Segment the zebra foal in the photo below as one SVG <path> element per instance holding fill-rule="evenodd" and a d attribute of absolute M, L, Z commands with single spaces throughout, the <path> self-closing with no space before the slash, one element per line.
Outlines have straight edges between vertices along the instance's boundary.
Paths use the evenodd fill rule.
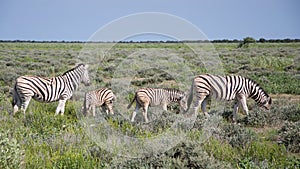
<path fill-rule="evenodd" d="M 148 88 L 142 88 L 138 90 L 137 90 L 135 94 L 134 98 L 128 106 L 128 110 L 132 105 L 135 101 L 136 103 L 136 107 L 132 115 L 131 121 L 134 122 L 134 119 L 139 108 L 142 107 L 143 109 L 143 115 L 146 123 L 150 122 L 149 121 L 147 117 L 147 113 L 149 105 L 150 106 L 154 106 L 161 105 L 163 109 L 163 110 L 167 111 L 167 105 L 172 102 L 175 103 L 179 103 L 181 108 L 185 111 L 187 110 L 187 98 L 185 93 L 179 90 L 175 89 L 166 88 L 162 89 Z"/>
<path fill-rule="evenodd" d="M 92 113 L 95 118 L 95 107 L 97 107 L 101 106 L 103 111 L 104 111 L 107 113 L 114 114 L 112 107 L 113 107 L 113 101 L 117 100 L 116 99 L 116 96 L 114 95 L 112 91 L 107 88 L 100 88 L 100 89 L 88 92 L 85 95 L 84 101 L 83 114 L 88 115 L 90 110 L 92 109 Z"/>
<path fill-rule="evenodd" d="M 15 114 L 21 107 L 21 111 L 25 114 L 25 113 L 30 101 L 32 98 L 40 102 L 45 102 L 47 103 L 52 102 L 59 101 L 58 105 L 56 109 L 55 115 L 58 115 L 61 111 L 61 115 L 63 115 L 65 110 L 65 104 L 68 99 L 70 99 L 74 92 L 78 87 L 81 82 L 85 84 L 86 86 L 90 84 L 90 82 L 88 70 L 88 66 L 83 64 L 79 64 L 74 68 L 70 69 L 60 76 L 50 78 L 46 78 L 34 76 L 21 76 L 17 78 L 13 90 L 13 99 L 12 103 L 13 109 L 13 114 Z"/>
<path fill-rule="evenodd" d="M 244 112 L 248 115 L 249 111 L 246 103 L 246 99 L 250 97 L 250 98 L 254 99 L 257 104 L 261 107 L 265 108 L 266 110 L 270 109 L 272 102 L 271 97 L 256 83 L 252 80 L 248 78 L 240 76 L 222 76 L 207 74 L 203 74 L 205 75 L 200 75 L 194 78 L 193 83 L 191 87 L 191 97 L 193 97 L 193 89 L 195 92 L 196 100 L 194 104 L 194 112 L 196 115 L 200 104 L 203 112 L 207 117 L 209 116 L 206 110 L 206 104 L 209 97 L 211 97 L 222 100 L 235 100 L 234 108 L 233 113 L 233 121 L 236 122 L 236 113 L 238 110 L 240 104 L 242 107 Z"/>

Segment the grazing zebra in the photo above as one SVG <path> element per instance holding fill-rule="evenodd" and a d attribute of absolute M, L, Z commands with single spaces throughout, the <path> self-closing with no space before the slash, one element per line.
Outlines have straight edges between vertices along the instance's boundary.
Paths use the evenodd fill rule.
<path fill-rule="evenodd" d="M 127 108 L 129 109 L 135 100 L 136 102 L 136 106 L 135 110 L 132 114 L 132 116 L 131 121 L 134 122 L 134 119 L 139 108 L 142 107 L 143 109 L 143 115 L 146 123 L 148 123 L 147 112 L 149 106 L 154 105 L 161 105 L 163 109 L 163 110 L 167 111 L 167 105 L 172 102 L 177 103 L 179 103 L 181 107 L 185 112 L 187 109 L 187 98 L 185 93 L 179 90 L 175 89 L 166 88 L 162 89 L 148 88 L 143 88 L 136 91 L 134 98 L 128 106 Z"/>
<path fill-rule="evenodd" d="M 113 101 L 117 100 L 116 99 L 116 98 L 112 91 L 107 88 L 100 88 L 100 89 L 88 92 L 85 95 L 83 111 L 83 114 L 87 115 L 92 108 L 93 117 L 94 116 L 95 118 L 95 107 L 101 106 L 103 111 L 105 111 L 108 115 L 108 112 L 112 114 L 114 114 L 112 107 L 113 107 Z"/>
<path fill-rule="evenodd" d="M 219 76 L 208 74 L 200 75 L 194 78 L 193 83 L 191 88 L 192 92 L 191 93 L 191 98 L 193 94 L 193 90 L 195 90 L 196 101 L 194 105 L 194 113 L 197 114 L 199 105 L 201 105 L 202 110 L 207 117 L 210 117 L 206 111 L 206 104 L 209 96 L 217 99 L 224 100 L 236 100 L 234 106 L 233 117 L 233 121 L 236 122 L 236 113 L 238 110 L 240 103 L 244 111 L 248 116 L 249 111 L 246 103 L 246 99 L 250 97 L 250 98 L 254 99 L 259 106 L 269 110 L 272 103 L 271 97 L 256 83 L 252 80 L 245 77 L 239 76 Z"/>
<path fill-rule="evenodd" d="M 89 74 L 87 69 L 88 65 L 80 64 L 74 68 L 69 70 L 60 76 L 49 78 L 45 78 L 33 76 L 21 76 L 18 78 L 16 80 L 13 91 L 13 99 L 12 103 L 13 109 L 13 114 L 18 111 L 20 107 L 24 114 L 28 106 L 31 99 L 32 98 L 40 102 L 45 102 L 49 103 L 50 102 L 59 101 L 56 111 L 55 115 L 58 115 L 60 111 L 62 116 L 64 114 L 65 106 L 66 101 L 71 98 L 73 93 L 78 87 L 81 81 L 86 85 L 90 84 Z"/>

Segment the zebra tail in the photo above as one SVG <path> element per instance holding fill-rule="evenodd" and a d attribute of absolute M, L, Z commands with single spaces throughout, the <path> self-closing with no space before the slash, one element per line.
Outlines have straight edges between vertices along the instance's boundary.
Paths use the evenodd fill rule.
<path fill-rule="evenodd" d="M 16 104 L 17 106 L 19 106 L 18 104 L 22 103 L 21 102 L 21 99 L 17 91 L 17 82 L 16 82 L 13 89 L 12 90 L 12 99 L 13 97 L 11 104 L 12 102 L 12 107 L 13 109 L 11 113 L 10 111 L 10 115 L 14 114 L 18 109 L 15 109 Z"/>
<path fill-rule="evenodd" d="M 127 107 L 128 110 L 132 105 L 136 99 L 136 93 L 135 95 L 131 102 Z"/>
<path fill-rule="evenodd" d="M 12 91 L 13 98 L 12 103 L 13 108 L 20 100 L 20 98 L 17 92 L 16 86 L 17 88 L 17 84 L 16 82 Z"/>
<path fill-rule="evenodd" d="M 189 110 L 191 104 L 193 99 L 193 91 L 194 85 L 194 81 L 193 79 L 192 83 L 188 96 L 187 105 L 188 103 L 188 109 L 186 110 Z"/>

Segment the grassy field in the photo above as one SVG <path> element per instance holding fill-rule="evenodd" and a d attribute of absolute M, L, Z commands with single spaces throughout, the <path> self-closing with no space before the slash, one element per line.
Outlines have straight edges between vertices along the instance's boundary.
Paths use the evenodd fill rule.
<path fill-rule="evenodd" d="M 185 44 L 181 43 L 121 43 L 117 44 L 103 43 L 0 43 L 0 125 L 0 168 L 155 168 L 300 168 L 300 43 L 261 43 L 251 44 L 246 48 L 237 48 L 238 44 L 234 43 L 216 43 L 212 44 L 200 43 Z M 232 102 L 225 102 L 222 111 L 216 110 L 212 102 L 210 108 L 211 119 L 205 120 L 201 112 L 191 126 L 181 128 L 185 134 L 177 133 L 179 142 L 158 152 L 147 148 L 139 158 L 130 158 L 128 154 L 138 157 L 138 148 L 134 148 L 125 155 L 127 149 L 119 150 L 112 149 L 101 144 L 101 140 L 111 138 L 102 131 L 115 131 L 131 138 L 147 141 L 162 137 L 166 134 L 173 136 L 174 123 L 183 118 L 181 114 L 160 111 L 151 106 L 149 115 L 151 123 L 145 124 L 140 112 L 137 116 L 135 123 L 131 123 L 129 119 L 133 108 L 129 110 L 121 107 L 126 107 L 133 95 L 134 90 L 140 87 L 172 87 L 188 90 L 191 76 L 207 72 L 212 73 L 237 74 L 252 78 L 271 95 L 273 102 L 271 111 L 267 112 L 259 108 L 252 100 L 248 100 L 250 114 L 247 118 L 241 111 L 238 115 L 239 124 L 232 124 L 230 116 L 232 109 Z M 67 102 L 65 116 L 54 116 L 57 103 L 48 104 L 31 101 L 25 116 L 19 112 L 13 117 L 8 114 L 12 111 L 10 92 L 16 78 L 22 75 L 34 75 L 46 77 L 58 76 L 79 62 L 89 63 L 93 85 L 86 88 L 82 85 L 72 99 Z M 113 88 L 118 97 L 115 109 L 116 115 L 110 116 L 97 112 L 97 118 L 84 117 L 80 114 L 83 92 L 103 86 Z M 171 105 L 172 112 L 177 112 L 179 106 Z M 113 147 L 119 143 L 108 144 Z"/>

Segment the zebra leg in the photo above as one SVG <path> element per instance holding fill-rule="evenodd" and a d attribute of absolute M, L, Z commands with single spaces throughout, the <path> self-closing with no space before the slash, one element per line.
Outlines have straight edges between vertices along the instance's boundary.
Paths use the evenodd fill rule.
<path fill-rule="evenodd" d="M 199 106 L 202 102 L 201 100 L 197 100 L 196 102 L 195 100 L 194 109 L 194 113 L 197 117 Z"/>
<path fill-rule="evenodd" d="M 195 101 L 194 108 L 194 113 L 197 117 L 199 106 L 200 105 L 201 105 L 205 98 L 205 96 L 200 96 L 200 98 L 199 98 Z"/>
<path fill-rule="evenodd" d="M 134 118 L 135 118 L 137 111 L 138 113 L 139 108 L 140 108 L 138 103 L 137 102 L 136 107 L 133 113 L 132 114 L 131 122 L 134 122 Z"/>
<path fill-rule="evenodd" d="M 240 101 L 241 105 L 242 105 L 243 109 L 247 116 L 249 115 L 249 111 L 246 103 L 246 97 L 243 96 Z"/>
<path fill-rule="evenodd" d="M 239 103 L 237 100 L 234 105 L 233 116 L 233 118 L 232 119 L 234 123 L 236 123 L 237 117 L 236 115 L 238 111 L 239 107 Z"/>
<path fill-rule="evenodd" d="M 64 116 L 65 106 L 66 100 L 59 100 L 59 101 L 56 111 L 55 116 L 59 114 L 60 111 L 62 116 L 63 114 Z"/>
<path fill-rule="evenodd" d="M 208 98 L 209 97 L 206 97 L 201 104 L 201 109 L 204 114 L 206 117 L 210 117 L 211 116 L 207 113 L 206 109 L 206 106 Z"/>
<path fill-rule="evenodd" d="M 86 110 L 85 114 L 86 112 L 85 116 L 88 116 L 90 114 L 91 106 L 89 105 L 88 104 Z"/>
<path fill-rule="evenodd" d="M 108 102 L 106 103 L 107 109 L 107 115 L 108 113 L 108 112 L 113 115 L 114 113 L 112 108 L 113 106 L 112 102 Z"/>
<path fill-rule="evenodd" d="M 148 105 L 144 105 L 143 110 L 143 115 L 146 123 L 150 122 L 149 121 L 147 117 Z"/>
<path fill-rule="evenodd" d="M 104 104 L 101 106 L 102 112 L 105 112 L 108 116 L 108 111 L 106 107 L 108 105 Z"/>
<path fill-rule="evenodd" d="M 167 104 L 165 103 L 164 102 L 162 106 L 164 111 L 167 111 Z"/>
<path fill-rule="evenodd" d="M 96 109 L 95 105 L 93 105 L 91 106 L 93 117 L 95 117 L 95 107 Z"/>
<path fill-rule="evenodd" d="M 26 97 L 25 100 L 21 106 L 21 110 L 25 116 L 25 113 L 28 107 L 30 101 L 32 97 Z"/>

